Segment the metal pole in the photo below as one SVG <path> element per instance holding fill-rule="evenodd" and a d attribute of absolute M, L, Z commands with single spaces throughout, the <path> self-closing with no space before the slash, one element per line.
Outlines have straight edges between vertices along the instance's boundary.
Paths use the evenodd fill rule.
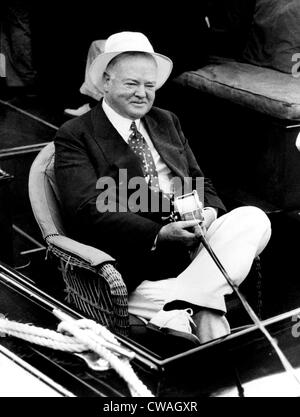
<path fill-rule="evenodd" d="M 265 327 L 256 314 L 245 298 L 240 292 L 236 284 L 232 280 L 211 247 L 207 240 L 203 234 L 202 228 L 198 225 L 201 230 L 201 236 L 200 238 L 203 245 L 219 269 L 230 286 L 236 294 L 250 317 L 254 323 L 261 331 L 270 343 L 273 348 L 277 354 L 283 366 L 287 373 L 293 377 L 296 381 L 298 385 L 300 385 L 300 381 L 294 369 L 274 339 L 269 332 Z"/>

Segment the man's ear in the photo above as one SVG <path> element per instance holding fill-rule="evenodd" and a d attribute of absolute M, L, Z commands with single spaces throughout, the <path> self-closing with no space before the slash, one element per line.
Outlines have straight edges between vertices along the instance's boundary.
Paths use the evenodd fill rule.
<path fill-rule="evenodd" d="M 104 92 L 107 92 L 108 90 L 109 83 L 111 79 L 111 76 L 106 72 L 104 72 L 103 75 L 103 86 Z"/>

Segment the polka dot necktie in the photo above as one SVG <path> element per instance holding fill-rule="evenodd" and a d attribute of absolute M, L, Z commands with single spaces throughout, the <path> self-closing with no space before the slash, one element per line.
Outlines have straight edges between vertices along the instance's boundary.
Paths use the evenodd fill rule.
<path fill-rule="evenodd" d="M 128 142 L 129 145 L 134 152 L 139 158 L 141 160 L 144 176 L 149 185 L 152 190 L 157 191 L 159 190 L 159 186 L 158 175 L 150 148 L 145 139 L 142 135 L 138 130 L 134 121 L 133 121 L 130 128 L 132 132 L 129 137 Z"/>

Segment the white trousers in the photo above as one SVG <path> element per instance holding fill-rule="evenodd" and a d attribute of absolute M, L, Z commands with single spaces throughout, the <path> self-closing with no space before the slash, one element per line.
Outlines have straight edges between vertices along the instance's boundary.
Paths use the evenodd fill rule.
<path fill-rule="evenodd" d="M 155 281 L 144 280 L 129 296 L 129 312 L 133 314 L 150 320 L 166 303 L 175 300 L 182 300 L 200 306 L 226 312 L 226 308 L 224 296 L 232 292 L 231 288 L 205 248 L 202 247 L 190 265 L 177 277 Z M 239 286 L 248 274 L 255 257 L 260 254 L 267 244 L 271 235 L 270 221 L 263 211 L 258 208 L 250 206 L 245 206 L 233 210 L 215 220 L 208 229 L 206 237 L 212 248 L 231 278 Z"/>

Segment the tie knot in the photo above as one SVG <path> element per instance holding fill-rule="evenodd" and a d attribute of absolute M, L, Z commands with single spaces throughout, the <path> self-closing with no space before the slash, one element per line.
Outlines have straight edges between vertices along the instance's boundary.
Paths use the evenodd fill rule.
<path fill-rule="evenodd" d="M 130 129 L 131 130 L 135 133 L 137 132 L 137 127 L 135 122 L 134 120 L 131 124 Z"/>

